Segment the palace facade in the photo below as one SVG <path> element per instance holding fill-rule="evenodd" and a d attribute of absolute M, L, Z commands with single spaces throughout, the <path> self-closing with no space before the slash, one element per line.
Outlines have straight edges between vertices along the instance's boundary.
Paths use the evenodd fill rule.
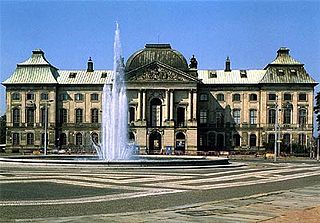
<path fill-rule="evenodd" d="M 158 153 L 168 151 L 176 153 L 195 154 L 199 151 L 220 151 L 244 149 L 249 150 L 262 150 L 271 148 L 274 143 L 276 131 L 282 150 L 288 150 L 295 145 L 306 148 L 310 145 L 313 131 L 313 110 L 314 88 L 317 84 L 306 71 L 303 64 L 291 57 L 288 48 L 280 48 L 277 52 L 276 58 L 262 69 L 252 70 L 232 70 L 229 57 L 225 63 L 225 68 L 221 70 L 214 69 L 198 70 L 196 57 L 192 57 L 189 64 L 184 56 L 167 44 L 147 44 L 145 48 L 136 52 L 127 60 L 125 70 L 129 110 L 128 111 L 129 139 L 137 145 L 141 153 Z M 27 151 L 43 148 L 46 139 L 48 143 L 48 151 L 55 149 L 91 150 L 92 140 L 99 141 L 100 135 L 102 90 L 104 83 L 112 84 L 111 70 L 94 70 L 93 62 L 90 57 L 85 70 L 61 70 L 50 64 L 46 59 L 42 50 L 36 49 L 26 61 L 18 64 L 12 75 L 2 83 L 6 87 L 7 149 Z M 275 123 L 279 123 L 279 128 L 275 131 Z"/>

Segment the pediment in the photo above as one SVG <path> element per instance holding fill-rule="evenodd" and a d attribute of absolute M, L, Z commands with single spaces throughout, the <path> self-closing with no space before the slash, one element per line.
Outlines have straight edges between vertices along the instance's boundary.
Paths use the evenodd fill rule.
<path fill-rule="evenodd" d="M 177 69 L 169 66 L 160 62 L 157 61 L 136 69 L 126 74 L 126 78 L 129 82 L 133 81 L 146 82 L 199 82 L 198 78 L 195 77 L 187 73 Z"/>

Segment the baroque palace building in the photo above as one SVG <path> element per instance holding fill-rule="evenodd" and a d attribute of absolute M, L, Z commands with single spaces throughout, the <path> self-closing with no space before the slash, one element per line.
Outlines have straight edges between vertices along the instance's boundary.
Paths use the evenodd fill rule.
<path fill-rule="evenodd" d="M 129 110 L 128 110 L 129 137 L 138 147 L 141 153 L 159 153 L 166 150 L 177 153 L 196 154 L 200 151 L 220 151 L 244 149 L 256 151 L 271 148 L 275 140 L 275 123 L 279 123 L 278 135 L 281 142 L 281 149 L 287 151 L 295 144 L 305 148 L 310 145 L 313 131 L 313 110 L 314 88 L 317 84 L 307 73 L 303 64 L 291 57 L 288 48 L 280 48 L 275 59 L 260 70 L 232 70 L 229 57 L 225 63 L 225 70 L 198 70 L 196 57 L 192 57 L 189 64 L 183 55 L 168 44 L 147 44 L 145 48 L 136 52 L 127 60 L 125 69 Z M 45 133 L 47 131 L 48 150 L 56 149 L 91 150 L 92 140 L 99 141 L 100 135 L 102 90 L 104 83 L 112 84 L 111 70 L 95 70 L 90 57 L 86 70 L 60 70 L 48 62 L 40 49 L 36 49 L 26 61 L 18 64 L 16 69 L 10 77 L 2 83 L 6 88 L 7 141 L 6 147 L 10 150 L 30 151 L 44 147 Z"/>

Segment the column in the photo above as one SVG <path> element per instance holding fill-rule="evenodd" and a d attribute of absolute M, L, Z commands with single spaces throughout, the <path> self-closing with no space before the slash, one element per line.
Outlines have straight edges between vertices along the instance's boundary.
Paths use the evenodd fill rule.
<path fill-rule="evenodd" d="M 142 110 L 141 105 L 141 91 L 138 91 L 138 100 L 137 115 L 137 119 L 140 120 L 141 120 L 141 108 Z"/>
<path fill-rule="evenodd" d="M 142 118 L 145 122 L 146 118 L 146 90 L 143 90 L 142 93 Z"/>
<path fill-rule="evenodd" d="M 193 94 L 192 90 L 190 90 L 188 96 L 189 101 L 188 112 L 188 120 L 192 120 L 193 112 L 193 102 L 192 100 Z"/>
<path fill-rule="evenodd" d="M 196 111 L 197 113 L 197 94 L 196 90 L 193 91 L 193 95 L 192 102 L 193 100 L 192 106 L 193 104 L 192 108 L 193 112 L 192 110 L 193 114 L 192 117 L 195 121 L 197 117 Z"/>
<path fill-rule="evenodd" d="M 170 91 L 168 88 L 166 91 L 166 113 L 165 113 L 166 115 L 165 120 L 168 120 L 169 122 L 170 118 L 170 105 L 169 98 L 170 94 L 169 96 Z"/>
<path fill-rule="evenodd" d="M 173 90 L 170 90 L 170 115 L 169 116 L 170 120 L 173 120 L 174 116 L 173 117 L 174 103 L 173 105 L 174 101 L 174 94 Z"/>

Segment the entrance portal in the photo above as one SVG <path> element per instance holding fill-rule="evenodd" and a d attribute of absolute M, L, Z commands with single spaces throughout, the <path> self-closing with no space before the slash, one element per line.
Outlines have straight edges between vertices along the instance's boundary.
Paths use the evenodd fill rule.
<path fill-rule="evenodd" d="M 149 139 L 149 154 L 159 154 L 161 150 L 162 146 L 161 148 L 161 134 L 158 132 L 154 132 L 150 134 Z"/>
<path fill-rule="evenodd" d="M 185 152 L 185 137 L 184 133 L 180 132 L 178 134 L 177 132 L 176 139 L 176 143 L 175 154 L 184 154 Z"/>

